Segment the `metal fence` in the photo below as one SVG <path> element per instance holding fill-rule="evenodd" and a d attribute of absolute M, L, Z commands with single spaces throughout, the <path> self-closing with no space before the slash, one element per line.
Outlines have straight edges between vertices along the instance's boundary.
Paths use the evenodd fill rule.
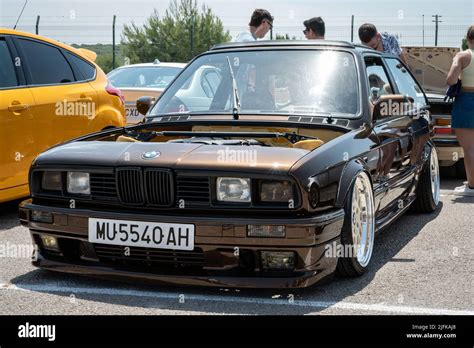
<path fill-rule="evenodd" d="M 374 23 L 381 32 L 386 31 L 396 35 L 403 46 L 433 46 L 460 47 L 468 26 L 474 21 L 471 15 L 452 17 L 444 16 L 438 18 L 439 22 L 437 26 L 435 15 L 413 16 L 404 16 L 402 12 L 397 16 L 375 17 L 368 16 L 336 16 L 324 18 L 326 25 L 327 39 L 359 42 L 357 31 L 360 25 L 366 22 Z M 121 40 L 124 26 L 133 22 L 139 26 L 146 22 L 147 16 L 134 17 L 116 16 L 99 16 L 77 17 L 73 12 L 68 16 L 23 16 L 17 29 L 42 35 L 70 44 L 119 44 Z M 298 24 L 293 18 L 280 19 L 274 28 L 272 36 L 288 34 L 291 38 L 304 39 L 302 23 Z M 225 27 L 233 37 L 247 28 L 237 21 L 241 20 L 231 16 L 219 16 Z M 7 27 L 12 27 L 17 17 L 0 16 L 0 26 Z M 191 33 L 188 38 L 182 38 L 192 40 L 193 36 Z"/>
<path fill-rule="evenodd" d="M 369 16 L 337 16 L 325 18 L 328 39 L 351 41 L 351 34 L 355 35 L 353 39 L 357 41 L 357 28 L 363 23 L 368 22 L 373 23 L 381 30 L 396 34 L 404 45 L 415 45 L 420 46 L 424 45 L 434 46 L 437 33 L 439 37 L 438 46 L 459 47 L 460 43 L 466 32 L 467 28 L 474 20 L 470 15 L 454 17 L 439 16 L 439 26 L 436 25 L 434 15 L 423 16 L 395 18 L 391 16 L 373 18 Z M 51 37 L 67 43 L 88 44 L 94 44 L 98 43 L 111 44 L 112 40 L 113 16 L 100 16 L 76 17 L 72 12 L 70 16 L 32 16 L 22 17 L 18 29 Z M 299 39 L 304 38 L 302 33 L 303 25 L 290 20 L 280 20 L 273 30 L 275 34 L 288 34 Z M 139 25 L 143 24 L 149 16 L 133 17 L 116 16 L 115 31 L 119 39 L 124 25 L 134 22 Z M 246 29 L 245 25 L 236 22 L 236 17 L 221 17 L 225 27 L 234 37 L 238 32 Z M 0 16 L 0 26 L 13 27 L 15 17 Z"/>

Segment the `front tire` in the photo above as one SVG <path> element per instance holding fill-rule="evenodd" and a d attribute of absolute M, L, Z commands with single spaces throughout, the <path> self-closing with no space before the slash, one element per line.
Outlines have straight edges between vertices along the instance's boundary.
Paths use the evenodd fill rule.
<path fill-rule="evenodd" d="M 416 197 L 411 210 L 416 213 L 431 213 L 436 210 L 440 202 L 440 175 L 438 158 L 436 148 L 432 147 L 429 160 L 426 162 L 419 179 L 416 191 Z"/>
<path fill-rule="evenodd" d="M 349 277 L 359 276 L 365 273 L 370 262 L 373 250 L 375 231 L 375 206 L 372 186 L 369 176 L 364 172 L 360 172 L 356 177 L 353 183 L 347 200 L 345 206 L 345 218 L 341 234 L 341 242 L 345 256 L 339 258 L 337 268 L 337 273 L 342 276 Z M 346 255 L 347 251 L 351 251 L 351 255 Z"/>

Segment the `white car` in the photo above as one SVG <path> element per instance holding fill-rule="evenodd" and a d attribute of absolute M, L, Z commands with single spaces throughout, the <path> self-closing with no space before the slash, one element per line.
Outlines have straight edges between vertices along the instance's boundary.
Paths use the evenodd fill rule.
<path fill-rule="evenodd" d="M 127 124 L 135 124 L 143 120 L 143 115 L 140 115 L 136 107 L 136 103 L 137 99 L 143 96 L 150 96 L 158 99 L 161 94 L 169 84 L 181 71 L 187 65 L 183 63 L 162 63 L 156 60 L 152 63 L 137 64 L 120 67 L 110 72 L 107 76 L 114 87 L 120 89 L 125 98 L 126 113 L 127 119 Z"/>
<path fill-rule="evenodd" d="M 180 89 L 176 95 L 186 105 L 194 110 L 208 110 L 216 92 L 218 86 L 219 86 L 221 78 L 221 73 L 219 68 L 204 65 L 197 70 L 186 82 L 184 86 Z"/>

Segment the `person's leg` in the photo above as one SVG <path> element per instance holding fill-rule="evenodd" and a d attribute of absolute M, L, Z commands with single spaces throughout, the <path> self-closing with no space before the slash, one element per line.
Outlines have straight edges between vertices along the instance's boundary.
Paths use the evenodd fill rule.
<path fill-rule="evenodd" d="M 474 188 L 474 129 L 456 129 L 455 133 L 464 151 L 464 159 L 466 171 L 468 182 L 469 188 Z"/>

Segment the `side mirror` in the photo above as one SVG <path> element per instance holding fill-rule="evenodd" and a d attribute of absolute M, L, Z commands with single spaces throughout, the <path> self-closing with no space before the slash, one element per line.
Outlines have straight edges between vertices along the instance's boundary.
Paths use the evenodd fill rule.
<path fill-rule="evenodd" d="M 372 120 L 374 121 L 388 117 L 398 115 L 408 115 L 413 109 L 414 105 L 414 99 L 408 95 L 392 94 L 380 96 L 374 104 L 372 116 Z"/>
<path fill-rule="evenodd" d="M 145 116 L 151 107 L 155 102 L 155 97 L 147 96 L 142 96 L 144 97 L 140 97 L 136 102 L 136 106 L 139 113 Z"/>

